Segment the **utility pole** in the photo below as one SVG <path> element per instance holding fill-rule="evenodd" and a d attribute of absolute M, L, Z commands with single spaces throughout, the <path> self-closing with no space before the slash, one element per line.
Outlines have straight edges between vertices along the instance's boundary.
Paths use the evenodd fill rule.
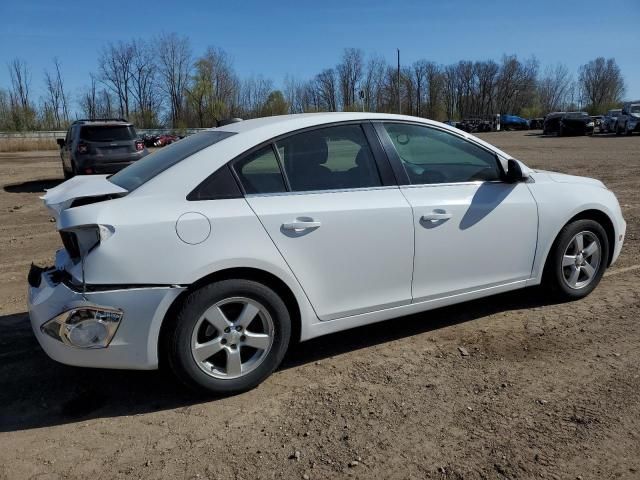
<path fill-rule="evenodd" d="M 401 114 L 401 96 L 400 77 L 401 79 L 400 70 L 400 51 L 398 47 L 397 50 L 397 84 L 398 106 L 398 114 Z"/>

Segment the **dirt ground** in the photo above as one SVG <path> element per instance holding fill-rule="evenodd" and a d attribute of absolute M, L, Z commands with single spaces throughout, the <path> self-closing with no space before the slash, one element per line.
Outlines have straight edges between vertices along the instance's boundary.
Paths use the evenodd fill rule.
<path fill-rule="evenodd" d="M 186 392 L 168 375 L 158 372 L 135 372 L 80 369 L 56 364 L 42 352 L 31 332 L 25 310 L 26 272 L 31 261 L 48 262 L 60 241 L 38 197 L 63 177 L 55 152 L 0 154 L 0 479 L 45 478 L 266 478 L 430 478 L 439 479 L 514 478 L 581 479 L 640 478 L 640 179 L 640 137 L 605 136 L 566 138 L 542 137 L 529 132 L 488 133 L 482 137 L 518 157 L 530 166 L 601 178 L 618 196 L 629 227 L 622 256 L 592 295 L 580 302 L 553 304 L 537 289 L 515 292 L 320 338 L 293 348 L 280 369 L 256 390 L 229 398 L 207 399 Z M 462 356 L 457 347 L 465 347 L 470 356 Z"/>

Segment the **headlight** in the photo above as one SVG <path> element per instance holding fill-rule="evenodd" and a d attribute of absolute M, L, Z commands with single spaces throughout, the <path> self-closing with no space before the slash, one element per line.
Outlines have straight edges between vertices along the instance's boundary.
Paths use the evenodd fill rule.
<path fill-rule="evenodd" d="M 594 122 L 588 122 L 587 125 L 587 127 L 594 127 Z"/>
<path fill-rule="evenodd" d="M 79 306 L 65 311 L 42 325 L 41 330 L 49 336 L 66 344 L 80 348 L 104 348 L 108 346 L 116 332 L 123 315 L 123 311 L 107 307 L 90 305 L 86 306 Z"/>

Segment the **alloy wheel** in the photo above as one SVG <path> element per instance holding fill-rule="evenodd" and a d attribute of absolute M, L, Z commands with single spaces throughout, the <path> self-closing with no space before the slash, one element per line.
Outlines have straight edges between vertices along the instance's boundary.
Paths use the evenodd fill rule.
<path fill-rule="evenodd" d="M 255 300 L 245 297 L 232 297 L 217 302 L 203 313 L 196 323 L 191 340 L 191 350 L 193 358 L 200 369 L 208 375 L 220 379 L 234 379 L 245 375 L 259 366 L 267 356 L 273 344 L 275 330 L 273 320 L 265 306 Z"/>
<path fill-rule="evenodd" d="M 567 286 L 573 289 L 580 289 L 585 287 L 591 283 L 596 276 L 600 267 L 601 261 L 601 246 L 599 238 L 593 233 L 589 231 L 583 231 L 576 234 L 568 244 L 563 255 L 562 264 L 563 278 Z"/>

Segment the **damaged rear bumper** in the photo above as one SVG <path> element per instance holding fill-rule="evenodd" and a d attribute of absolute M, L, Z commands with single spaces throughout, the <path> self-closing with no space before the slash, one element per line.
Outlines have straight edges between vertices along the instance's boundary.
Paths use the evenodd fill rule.
<path fill-rule="evenodd" d="M 158 342 L 160 327 L 167 311 L 175 299 L 186 288 L 178 286 L 91 286 L 83 290 L 70 282 L 64 272 L 53 267 L 47 268 L 32 266 L 29 276 L 28 307 L 32 329 L 41 346 L 52 359 L 65 364 L 77 366 L 105 368 L 132 369 L 154 369 L 158 367 Z M 82 348 L 54 337 L 43 328 L 45 324 L 68 313 L 84 310 L 103 310 L 121 312 L 117 328 L 105 347 Z"/>

